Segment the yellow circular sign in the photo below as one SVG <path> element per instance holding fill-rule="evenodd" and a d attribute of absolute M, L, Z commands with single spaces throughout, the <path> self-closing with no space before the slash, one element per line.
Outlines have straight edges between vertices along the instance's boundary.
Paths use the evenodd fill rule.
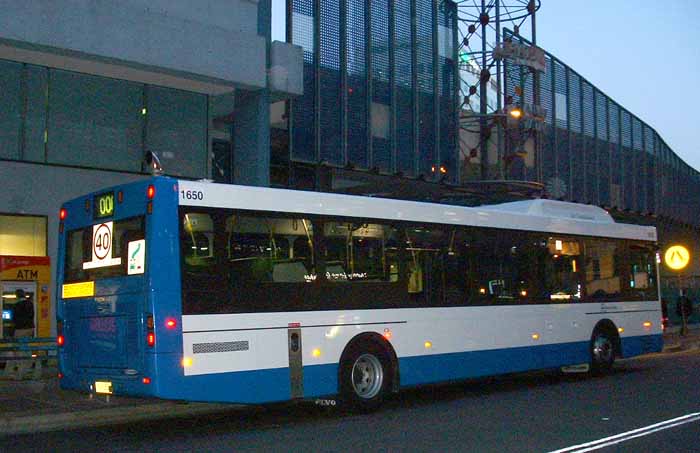
<path fill-rule="evenodd" d="M 680 245 L 675 245 L 668 248 L 665 253 L 664 258 L 665 263 L 670 269 L 675 270 L 681 270 L 686 267 L 689 262 L 690 258 L 690 254 L 688 250 L 684 247 Z"/>

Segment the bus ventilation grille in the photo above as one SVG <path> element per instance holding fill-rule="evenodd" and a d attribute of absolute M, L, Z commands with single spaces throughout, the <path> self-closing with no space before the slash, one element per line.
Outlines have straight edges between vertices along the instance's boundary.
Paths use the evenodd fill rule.
<path fill-rule="evenodd" d="M 230 352 L 245 351 L 249 350 L 249 341 L 235 341 L 233 342 L 200 343 L 193 344 L 193 354 L 207 353 Z"/>

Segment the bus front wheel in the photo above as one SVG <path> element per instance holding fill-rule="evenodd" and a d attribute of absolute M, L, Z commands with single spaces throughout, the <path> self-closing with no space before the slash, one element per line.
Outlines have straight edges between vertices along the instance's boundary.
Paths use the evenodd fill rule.
<path fill-rule="evenodd" d="M 370 411 L 378 408 L 386 396 L 390 387 L 391 375 L 389 361 L 386 352 L 376 345 L 371 343 L 363 343 L 352 347 L 341 363 L 341 371 L 340 375 L 341 383 L 341 400 L 350 409 L 362 411 Z"/>

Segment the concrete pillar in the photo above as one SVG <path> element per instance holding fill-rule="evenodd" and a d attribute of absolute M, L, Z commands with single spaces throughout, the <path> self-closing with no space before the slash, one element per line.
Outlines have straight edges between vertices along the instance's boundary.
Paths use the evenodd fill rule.
<path fill-rule="evenodd" d="M 238 90 L 236 94 L 235 110 L 233 130 L 233 141 L 234 183 L 239 184 L 259 186 L 269 186 L 270 162 L 270 94 L 268 82 L 263 90 L 250 91 Z M 271 0 L 258 0 L 258 35 L 265 37 L 266 45 L 266 66 L 268 74 L 270 68 L 271 26 Z"/>
<path fill-rule="evenodd" d="M 260 186 L 269 186 L 270 160 L 270 114 L 269 93 L 267 89 L 256 91 L 238 91 L 236 95 L 233 135 L 234 184 Z"/>

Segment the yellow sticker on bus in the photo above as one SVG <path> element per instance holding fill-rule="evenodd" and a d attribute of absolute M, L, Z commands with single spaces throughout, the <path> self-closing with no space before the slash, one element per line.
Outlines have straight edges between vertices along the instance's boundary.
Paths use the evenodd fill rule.
<path fill-rule="evenodd" d="M 62 298 L 66 299 L 71 298 L 87 297 L 94 296 L 95 292 L 95 288 L 94 281 L 87 281 L 89 282 L 84 282 L 68 284 L 64 284 L 62 287 Z"/>

